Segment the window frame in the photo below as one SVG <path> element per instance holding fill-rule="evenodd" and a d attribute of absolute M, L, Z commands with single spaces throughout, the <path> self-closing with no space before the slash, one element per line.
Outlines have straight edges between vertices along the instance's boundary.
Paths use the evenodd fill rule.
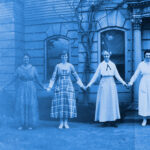
<path fill-rule="evenodd" d="M 127 77 L 127 73 L 128 75 L 127 66 L 127 60 L 128 62 L 127 55 L 128 57 L 127 52 L 127 46 L 128 48 L 127 43 L 127 31 L 125 29 L 116 27 L 111 27 L 109 28 L 108 28 L 101 30 L 98 31 L 98 65 L 101 61 L 101 51 L 102 53 L 101 47 L 101 43 L 102 45 L 101 40 L 101 34 L 106 31 L 115 30 L 119 31 L 124 32 L 124 41 L 125 39 L 124 44 L 124 51 L 125 49 L 124 53 L 125 59 L 125 65 L 124 63 L 125 67 L 125 73 L 124 76 L 126 81 Z"/>
<path fill-rule="evenodd" d="M 71 46 L 70 42 L 71 42 L 70 38 L 67 37 L 62 35 L 58 35 L 54 36 L 51 36 L 45 39 L 44 44 L 44 49 L 45 47 L 44 52 L 44 81 L 48 81 L 50 79 L 47 78 L 47 74 L 48 68 L 47 70 L 48 65 L 47 67 L 48 59 L 48 52 L 47 43 L 48 41 L 53 39 L 58 38 L 62 39 L 67 40 L 69 45 L 68 44 L 68 48 L 69 52 L 68 50 L 69 53 L 68 56 L 69 54 L 68 58 L 68 62 L 70 62 L 71 58 L 71 53 L 70 55 L 71 50 L 70 49 L 71 49 L 70 44 Z"/>

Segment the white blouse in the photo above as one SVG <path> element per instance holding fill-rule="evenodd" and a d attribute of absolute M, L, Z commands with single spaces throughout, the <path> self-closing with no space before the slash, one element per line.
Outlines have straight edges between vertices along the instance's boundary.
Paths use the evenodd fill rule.
<path fill-rule="evenodd" d="M 134 81 L 136 80 L 139 75 L 145 76 L 143 75 L 149 75 L 150 77 L 150 62 L 148 62 L 142 61 L 138 66 L 134 74 L 130 80 L 129 84 L 133 85 Z"/>
<path fill-rule="evenodd" d="M 125 83 L 121 77 L 120 76 L 117 69 L 115 64 L 111 61 L 108 62 L 108 63 L 104 61 L 100 63 L 93 77 L 90 82 L 89 81 L 88 87 L 92 85 L 97 79 L 100 75 L 103 76 L 115 76 L 117 80 L 121 82 L 122 84 L 126 84 Z"/>

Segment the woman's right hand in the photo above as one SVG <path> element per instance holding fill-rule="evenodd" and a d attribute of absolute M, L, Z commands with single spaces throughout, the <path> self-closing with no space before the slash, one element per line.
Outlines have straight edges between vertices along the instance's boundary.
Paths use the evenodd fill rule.
<path fill-rule="evenodd" d="M 129 87 L 133 86 L 131 85 L 133 84 L 129 82 L 127 85 Z"/>
<path fill-rule="evenodd" d="M 84 88 L 88 89 L 90 87 L 88 85 Z"/>
<path fill-rule="evenodd" d="M 124 81 L 123 86 L 128 87 L 127 83 L 125 82 Z"/>
<path fill-rule="evenodd" d="M 50 92 L 51 90 L 51 88 L 49 87 L 45 89 L 48 91 L 46 92 Z"/>
<path fill-rule="evenodd" d="M 82 89 L 85 91 L 86 91 L 86 87 L 83 85 Z"/>

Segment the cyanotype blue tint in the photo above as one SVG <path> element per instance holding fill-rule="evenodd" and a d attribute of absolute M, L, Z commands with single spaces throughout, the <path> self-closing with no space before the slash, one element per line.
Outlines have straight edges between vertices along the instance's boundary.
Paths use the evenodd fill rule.
<path fill-rule="evenodd" d="M 149 123 L 147 119 L 150 115 L 150 94 L 150 67 L 149 63 L 150 37 L 150 0 L 41 0 L 0 0 L 0 134 L 0 150 L 95 150 L 149 150 L 150 130 Z M 97 93 L 98 90 L 108 96 L 111 94 L 102 90 L 104 86 L 110 88 L 104 84 L 100 84 L 100 79 L 84 91 L 74 83 L 77 109 L 77 119 L 69 119 L 69 123 L 70 129 L 58 129 L 60 119 L 51 119 L 50 116 L 51 105 L 54 94 L 53 89 L 50 93 L 46 90 L 55 67 L 61 61 L 60 54 L 63 50 L 68 50 L 69 54 L 69 62 L 73 64 L 80 78 L 88 84 L 93 76 L 99 64 L 103 61 L 102 55 L 103 49 L 112 51 L 110 59 L 116 66 L 121 76 L 128 83 L 128 88 L 115 81 L 117 89 L 119 102 L 121 119 L 117 120 L 118 128 L 114 128 L 113 122 L 103 123 L 94 121 Z M 32 82 L 32 86 L 38 91 L 33 93 L 37 100 L 37 106 L 38 110 L 34 116 L 40 115 L 39 121 L 34 129 L 17 130 L 18 126 L 15 117 L 22 114 L 16 114 L 16 104 L 18 97 L 17 91 L 21 89 L 18 85 L 18 79 L 4 89 L 3 88 L 13 77 L 18 67 L 22 66 L 24 53 L 30 54 L 30 62 L 35 68 L 35 74 L 30 73 L 34 76 L 34 80 L 37 80 L 37 74 L 45 89 L 40 88 L 39 84 L 33 84 L 33 82 L 26 72 L 22 74 L 26 74 L 29 78 L 28 82 L 25 78 L 20 78 L 22 80 L 22 86 L 31 94 L 30 86 Z M 28 113 L 33 105 L 28 105 L 23 106 L 24 114 Z M 92 70 L 88 70 L 87 78 L 85 78 L 86 66 L 89 62 Z M 103 111 L 109 112 L 110 108 L 103 108 Z M 141 73 L 141 80 L 135 77 Z M 27 94 L 23 94 L 19 99 L 21 100 Z M 23 119 L 29 118 L 26 114 Z M 147 51 L 144 59 L 144 51 Z M 31 102 L 30 98 L 25 101 Z M 87 54 L 90 54 L 87 60 Z M 135 70 L 136 74 L 133 76 Z M 111 67 L 109 66 L 109 72 Z"/>
<path fill-rule="evenodd" d="M 51 39 L 47 40 L 47 51 L 46 49 L 47 53 L 47 79 L 50 79 L 52 75 L 52 71 L 53 72 L 56 65 L 57 64 L 61 62 L 61 52 L 65 50 L 68 51 L 69 51 L 69 41 L 63 38 L 59 37 L 55 37 L 53 38 L 49 38 Z"/>
<path fill-rule="evenodd" d="M 102 32 L 101 36 L 102 44 L 101 49 L 104 50 L 104 49 L 109 50 L 112 52 L 111 60 L 115 63 L 120 74 L 124 79 L 125 75 L 125 40 L 124 36 L 125 36 L 123 31 L 119 30 L 107 30 L 109 31 Z"/>

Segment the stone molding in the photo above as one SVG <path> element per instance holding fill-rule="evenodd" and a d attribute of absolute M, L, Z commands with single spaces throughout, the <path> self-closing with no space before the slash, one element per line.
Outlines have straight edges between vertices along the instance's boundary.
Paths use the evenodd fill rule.
<path fill-rule="evenodd" d="M 97 30 L 101 30 L 105 28 L 112 27 L 117 27 L 125 29 L 129 29 L 130 27 L 128 23 L 129 20 L 130 22 L 129 18 L 126 18 L 122 13 L 120 10 L 114 10 L 112 11 L 105 11 L 98 14 L 97 15 L 96 21 L 97 23 Z"/>
<path fill-rule="evenodd" d="M 131 21 L 133 24 L 134 31 L 135 30 L 141 30 L 142 18 L 132 18 Z"/>
<path fill-rule="evenodd" d="M 142 1 L 138 1 L 138 2 L 134 0 L 135 1 L 131 0 L 130 1 L 129 3 L 129 0 L 127 0 L 128 7 L 130 8 L 132 12 L 132 16 L 134 17 L 138 17 L 139 19 L 139 16 L 144 17 L 150 17 L 150 0 L 146 1 L 140 0 Z"/>
<path fill-rule="evenodd" d="M 74 30 L 72 29 L 76 28 L 71 25 L 70 26 L 67 24 L 63 23 L 60 23 L 56 24 L 50 24 L 50 25 L 47 31 L 46 30 L 47 37 L 56 36 L 63 36 L 71 39 L 75 37 L 72 37 L 72 35 L 68 33 L 70 32 L 68 31 Z"/>
<path fill-rule="evenodd" d="M 150 5 L 150 0 L 145 0 L 147 1 L 143 0 L 138 1 L 140 0 L 126 0 L 126 4 L 127 3 L 129 7 L 138 7 Z"/>

